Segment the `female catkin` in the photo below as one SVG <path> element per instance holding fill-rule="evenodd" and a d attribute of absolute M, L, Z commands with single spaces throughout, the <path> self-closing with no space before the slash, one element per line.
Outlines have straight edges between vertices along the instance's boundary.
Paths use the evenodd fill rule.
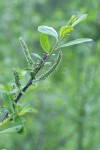
<path fill-rule="evenodd" d="M 34 67 L 34 63 L 32 59 L 26 44 L 24 40 L 20 37 L 19 40 L 23 49 L 24 54 L 26 58 L 30 71 L 32 68 L 32 71 Z"/>
<path fill-rule="evenodd" d="M 58 56 L 54 64 L 53 65 L 48 71 L 37 78 L 36 81 L 40 81 L 44 80 L 51 75 L 52 75 L 52 74 L 58 67 L 61 61 L 62 57 L 62 53 L 63 52 L 59 51 Z"/>

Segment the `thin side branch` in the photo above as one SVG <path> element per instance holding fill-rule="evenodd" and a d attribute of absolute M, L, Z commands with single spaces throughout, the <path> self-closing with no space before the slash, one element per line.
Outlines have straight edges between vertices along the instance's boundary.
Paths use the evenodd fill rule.
<path fill-rule="evenodd" d="M 18 94 L 17 98 L 15 99 L 15 103 L 17 103 L 20 99 L 22 96 L 24 92 L 25 94 L 25 92 L 32 84 L 33 78 L 31 77 L 25 86 L 22 90 L 22 92 Z M 46 52 L 43 56 L 43 58 L 39 65 L 37 67 L 33 72 L 34 72 L 34 76 L 38 73 L 43 66 L 45 62 L 45 61 L 48 57 L 47 53 Z M 6 113 L 2 120 L 0 121 L 2 122 L 8 118 L 9 117 L 9 113 Z"/>

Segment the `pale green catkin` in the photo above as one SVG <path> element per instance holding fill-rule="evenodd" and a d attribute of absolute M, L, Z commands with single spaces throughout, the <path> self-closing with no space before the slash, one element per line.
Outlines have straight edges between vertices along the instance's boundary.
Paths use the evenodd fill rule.
<path fill-rule="evenodd" d="M 15 83 L 12 83 L 10 89 L 10 93 L 8 93 L 12 96 L 13 100 L 15 100 L 17 96 L 17 88 Z"/>
<path fill-rule="evenodd" d="M 29 68 L 29 69 L 33 70 L 34 66 L 34 63 L 31 57 L 28 49 L 26 44 L 24 40 L 20 37 L 19 40 L 23 49 L 24 54 L 26 58 Z"/>
<path fill-rule="evenodd" d="M 17 70 L 13 70 L 14 78 L 16 85 L 18 88 L 21 88 L 20 76 L 18 71 Z"/>
<path fill-rule="evenodd" d="M 41 76 L 36 79 L 36 81 L 40 81 L 44 80 L 51 75 L 52 75 L 52 74 L 58 67 L 61 61 L 62 57 L 62 53 L 63 52 L 59 51 L 58 56 L 55 62 L 51 68 L 45 73 L 41 75 Z"/>

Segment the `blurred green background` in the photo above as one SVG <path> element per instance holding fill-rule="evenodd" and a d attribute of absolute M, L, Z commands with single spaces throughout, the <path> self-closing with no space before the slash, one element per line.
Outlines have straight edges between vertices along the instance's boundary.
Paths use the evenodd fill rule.
<path fill-rule="evenodd" d="M 38 110 L 38 113 L 36 114 L 27 115 L 25 124 L 26 130 L 26 134 L 24 135 L 13 134 L 5 135 L 0 135 L 0 149 L 13 150 L 100 150 L 100 0 L 83 0 L 85 1 L 77 0 L 2 0 L 0 2 L 0 88 L 3 89 L 4 88 L 9 89 L 8 85 L 13 81 L 12 69 L 15 67 L 20 67 L 20 69 L 26 66 L 26 61 L 24 56 L 18 39 L 21 35 L 27 43 L 30 52 L 35 52 L 42 55 L 43 52 L 40 47 L 39 41 L 39 37 L 40 33 L 38 33 L 37 28 L 40 25 L 45 25 L 54 27 L 58 31 L 61 26 L 66 24 L 66 23 L 73 14 L 79 16 L 85 13 L 88 13 L 88 18 L 77 26 L 71 35 L 71 39 L 82 38 L 86 37 L 91 38 L 95 41 L 74 46 L 63 49 L 63 59 L 61 63 L 59 68 L 52 77 L 48 78 L 42 86 L 41 84 L 36 88 L 30 88 L 26 93 L 21 100 L 22 102 L 29 103 Z M 27 83 L 27 77 L 25 76 L 23 83 Z M 0 108 L 2 104 L 0 100 Z M 2 117 L 0 114 L 0 120 Z"/>

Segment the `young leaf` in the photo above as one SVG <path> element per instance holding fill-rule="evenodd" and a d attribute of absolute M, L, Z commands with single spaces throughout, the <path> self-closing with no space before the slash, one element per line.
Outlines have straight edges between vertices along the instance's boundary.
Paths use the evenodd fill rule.
<path fill-rule="evenodd" d="M 75 22 L 77 18 L 76 17 L 74 14 L 68 22 L 67 25 L 70 26 L 74 23 L 72 22 Z"/>
<path fill-rule="evenodd" d="M 37 111 L 37 110 L 32 108 L 28 105 L 27 105 L 23 107 L 21 111 L 20 111 L 18 115 L 21 116 L 27 113 L 36 113 Z"/>
<path fill-rule="evenodd" d="M 17 114 L 14 119 L 14 125 L 16 126 L 20 124 L 20 125 L 24 125 L 25 119 Z"/>
<path fill-rule="evenodd" d="M 13 127 L 12 127 L 2 131 L 0 131 L 0 134 L 4 134 L 15 133 L 22 133 L 21 130 L 22 132 L 23 125 L 18 125 Z"/>
<path fill-rule="evenodd" d="M 15 114 L 16 113 L 12 113 L 6 120 L 4 120 L 0 123 L 0 127 L 3 126 L 11 120 Z"/>
<path fill-rule="evenodd" d="M 48 54 L 50 51 L 50 43 L 47 35 L 45 34 L 41 34 L 40 37 L 40 42 L 41 46 L 45 52 L 46 51 Z"/>
<path fill-rule="evenodd" d="M 72 27 L 73 27 L 79 23 L 87 18 L 87 14 L 85 14 L 83 15 L 75 21 L 72 25 Z"/>
<path fill-rule="evenodd" d="M 51 27 L 45 26 L 39 26 L 38 28 L 38 32 L 39 31 L 46 34 L 54 36 L 57 40 L 58 42 L 58 35 L 56 31 Z"/>
<path fill-rule="evenodd" d="M 58 47 L 57 49 L 63 47 L 65 47 L 73 45 L 82 43 L 87 42 L 93 41 L 91 40 L 93 39 L 85 38 L 79 38 L 81 39 L 77 39 L 69 42 L 65 44 Z"/>
<path fill-rule="evenodd" d="M 31 54 L 36 57 L 41 60 L 43 59 L 38 55 L 39 54 L 34 53 Z"/>
<path fill-rule="evenodd" d="M 2 99 L 3 97 L 4 104 L 6 107 L 6 109 L 7 107 L 9 111 L 12 112 L 14 111 L 13 105 L 11 100 L 7 93 L 5 92 L 2 93 Z"/>
<path fill-rule="evenodd" d="M 74 29 L 70 26 L 64 26 L 60 28 L 60 35 L 61 37 L 68 33 L 69 33 Z"/>

